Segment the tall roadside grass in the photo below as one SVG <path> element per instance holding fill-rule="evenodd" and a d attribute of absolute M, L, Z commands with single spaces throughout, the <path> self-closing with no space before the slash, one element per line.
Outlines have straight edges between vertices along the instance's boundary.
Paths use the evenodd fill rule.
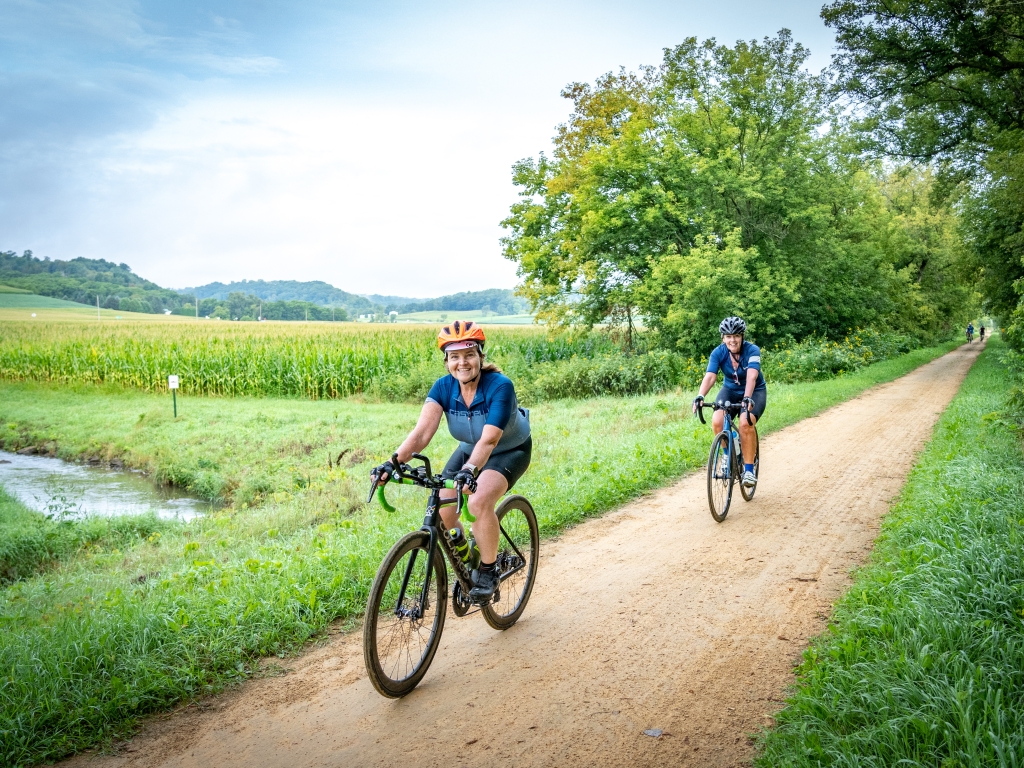
<path fill-rule="evenodd" d="M 1024 458 L 1019 434 L 1002 417 L 1011 378 L 999 359 L 1002 343 L 994 337 L 938 424 L 935 435 L 912 474 L 899 502 L 886 519 L 869 565 L 860 571 L 846 596 L 837 604 L 830 628 L 804 655 L 795 692 L 776 718 L 776 727 L 761 737 L 758 766 L 1019 766 L 1024 756 Z"/>
<path fill-rule="evenodd" d="M 131 455 L 149 456 L 155 468 L 175 458 L 168 446 L 200 445 L 228 476 L 246 465 L 256 474 L 281 462 L 293 471 L 274 470 L 273 477 L 291 480 L 287 490 L 270 491 L 256 509 L 240 503 L 210 516 L 130 541 L 106 539 L 38 575 L 20 580 L 0 593 L 0 764 L 19 766 L 56 758 L 131 731 L 138 718 L 251 675 L 258 657 L 294 651 L 336 619 L 354 619 L 362 612 L 368 587 L 384 553 L 399 535 L 420 525 L 424 495 L 409 487 L 390 490 L 396 513 L 363 504 L 369 466 L 387 456 L 415 421 L 419 406 L 238 398 L 212 401 L 199 418 L 136 423 L 136 413 L 166 408 L 165 398 L 136 392 L 79 389 L 73 393 L 36 384 L 4 384 L 0 386 L 0 420 L 12 434 L 43 434 L 57 446 L 74 443 L 89 451 L 90 434 L 130 441 Z M 533 410 L 534 464 L 516 489 L 533 500 L 546 535 L 608 509 L 703 464 L 711 434 L 689 415 L 693 391 L 640 397 L 557 401 Z M 918 351 L 831 381 L 774 387 L 763 425 L 767 432 L 815 413 L 940 355 L 946 347 Z M 326 453 L 364 441 L 365 452 L 354 461 L 326 463 Z M 293 433 L 291 443 L 256 443 L 263 426 Z M 428 454 L 439 461 L 454 447 L 449 438 L 437 437 Z M 33 423 L 14 421 L 33 408 Z M 234 435 L 246 423 L 250 431 Z"/>

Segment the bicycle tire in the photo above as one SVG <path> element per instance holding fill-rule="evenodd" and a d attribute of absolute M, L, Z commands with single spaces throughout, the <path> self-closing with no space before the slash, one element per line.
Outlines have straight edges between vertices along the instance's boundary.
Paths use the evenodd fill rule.
<path fill-rule="evenodd" d="M 730 455 L 730 465 L 727 476 L 723 477 L 719 471 L 722 460 L 722 454 L 726 449 L 729 443 L 729 434 L 724 430 L 713 439 L 707 469 L 707 485 L 709 506 L 712 516 L 716 522 L 722 522 L 726 519 L 731 501 L 733 486 L 735 482 L 734 457 Z"/>
<path fill-rule="evenodd" d="M 755 478 L 759 476 L 759 437 L 755 427 L 755 455 L 753 464 L 754 468 L 753 471 Z M 752 500 L 756 491 L 757 486 L 756 484 L 751 488 L 746 488 L 741 481 L 740 486 L 741 497 L 748 502 Z"/>
<path fill-rule="evenodd" d="M 515 624 L 522 614 L 532 592 L 539 562 L 539 529 L 535 513 L 529 501 L 524 496 L 515 495 L 505 498 L 495 511 L 502 529 L 499 540 L 498 563 L 503 573 L 522 565 L 518 570 L 503 578 L 499 585 L 499 600 L 482 607 L 482 614 L 488 625 L 497 630 L 505 630 Z M 526 563 L 520 563 L 520 552 Z"/>
<path fill-rule="evenodd" d="M 435 549 L 432 565 L 432 585 L 429 592 L 434 605 L 427 605 L 422 618 L 397 615 L 398 598 L 410 553 L 416 553 L 402 605 L 405 610 L 417 610 L 421 597 L 423 580 L 428 572 L 424 562 L 430 536 L 424 531 L 415 531 L 401 538 L 392 548 L 381 563 L 371 589 L 364 620 L 363 643 L 364 661 L 371 683 L 381 695 L 391 698 L 399 698 L 411 692 L 422 679 L 430 665 L 439 645 L 447 610 L 447 572 L 440 548 Z"/>

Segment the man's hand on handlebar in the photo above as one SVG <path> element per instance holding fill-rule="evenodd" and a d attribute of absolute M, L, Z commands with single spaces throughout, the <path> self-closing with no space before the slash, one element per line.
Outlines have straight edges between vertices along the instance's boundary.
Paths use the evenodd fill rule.
<path fill-rule="evenodd" d="M 696 414 L 698 410 L 704 403 L 704 395 L 699 395 L 693 400 L 692 409 L 692 413 Z"/>

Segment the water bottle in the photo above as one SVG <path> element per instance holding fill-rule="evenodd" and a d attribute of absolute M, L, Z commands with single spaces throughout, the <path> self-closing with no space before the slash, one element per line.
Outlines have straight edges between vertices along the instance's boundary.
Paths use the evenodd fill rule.
<path fill-rule="evenodd" d="M 462 530 L 458 527 L 454 527 L 448 531 L 449 541 L 452 548 L 456 555 L 467 568 L 472 570 L 478 567 L 480 562 L 480 552 L 475 542 L 471 539 L 467 540 Z"/>

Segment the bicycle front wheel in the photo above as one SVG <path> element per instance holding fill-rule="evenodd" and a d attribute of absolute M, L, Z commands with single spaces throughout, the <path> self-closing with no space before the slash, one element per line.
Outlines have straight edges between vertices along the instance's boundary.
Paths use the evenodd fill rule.
<path fill-rule="evenodd" d="M 447 571 L 439 548 L 435 548 L 433 560 L 428 564 L 429 535 L 422 530 L 406 535 L 396 543 L 381 564 L 371 589 L 364 622 L 363 643 L 365 665 L 372 684 L 379 693 L 389 698 L 398 698 L 411 692 L 424 676 L 438 648 L 447 609 Z M 424 583 L 429 577 L 427 599 L 423 599 Z"/>
<path fill-rule="evenodd" d="M 729 443 L 729 433 L 724 430 L 713 439 L 707 469 L 707 485 L 709 506 L 712 515 L 716 522 L 724 521 L 728 513 L 735 477 L 732 464 L 733 456 L 729 456 L 729 462 L 724 461 L 724 456 L 728 449 Z"/>
<path fill-rule="evenodd" d="M 532 592 L 539 560 L 539 529 L 534 511 L 529 501 L 524 496 L 514 495 L 505 499 L 495 511 L 500 525 L 499 547 L 496 563 L 500 574 L 499 599 L 482 607 L 483 618 L 493 629 L 504 630 L 512 626 L 521 615 Z"/>
<path fill-rule="evenodd" d="M 759 438 L 755 428 L 755 453 L 753 465 L 753 471 L 755 478 L 759 477 Z M 740 491 L 744 500 L 748 502 L 752 500 L 756 491 L 756 484 L 752 487 L 748 488 L 740 482 Z"/>

